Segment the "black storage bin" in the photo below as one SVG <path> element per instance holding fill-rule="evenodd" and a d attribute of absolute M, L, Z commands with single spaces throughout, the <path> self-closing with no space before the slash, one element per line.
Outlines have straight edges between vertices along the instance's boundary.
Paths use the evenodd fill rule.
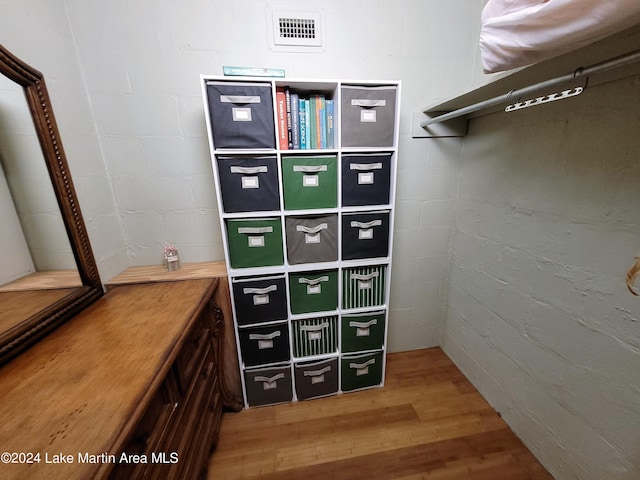
<path fill-rule="evenodd" d="M 342 206 L 386 205 L 390 203 L 390 178 L 392 153 L 377 153 L 375 154 L 351 154 L 342 156 Z"/>
<path fill-rule="evenodd" d="M 233 279 L 232 284 L 237 323 L 241 325 L 255 324 L 279 320 L 286 320 L 288 316 L 286 287 L 284 275 L 266 277 Z"/>
<path fill-rule="evenodd" d="M 242 328 L 238 329 L 238 333 L 243 362 L 245 366 L 254 366 L 258 365 L 282 362 L 290 360 L 289 338 L 288 323 L 281 324 L 255 327 Z"/>
<path fill-rule="evenodd" d="M 338 230 L 336 213 L 322 216 L 293 216 L 285 218 L 285 227 L 287 246 L 287 257 L 290 264 L 294 264 L 337 261 L 338 257 Z"/>
<path fill-rule="evenodd" d="M 274 211 L 280 209 L 279 194 L 279 184 L 277 162 L 275 157 L 218 157 L 217 162 L 220 190 L 222 198 L 223 210 L 228 213 L 260 211 Z"/>
<path fill-rule="evenodd" d="M 334 394 L 338 392 L 338 358 L 334 358 L 326 360 L 294 364 L 295 387 L 297 396 L 301 400 Z"/>
<path fill-rule="evenodd" d="M 346 214 L 342 215 L 342 260 L 347 260 L 382 257 L 387 257 L 389 250 L 389 211 L 379 211 L 381 212 Z"/>
<path fill-rule="evenodd" d="M 256 406 L 273 404 L 278 403 L 289 402 L 293 400 L 292 376 L 290 364 L 278 367 L 274 367 L 260 368 L 245 370 L 244 374 L 246 395 L 249 406 Z"/>
<path fill-rule="evenodd" d="M 396 99 L 397 88 L 393 86 L 341 86 L 341 131 L 342 147 L 392 147 L 394 143 L 395 127 Z"/>
<path fill-rule="evenodd" d="M 275 130 L 273 109 L 272 90 L 270 84 L 221 82 L 208 81 L 207 86 L 207 94 L 214 149 L 245 149 L 258 148 L 275 149 Z"/>

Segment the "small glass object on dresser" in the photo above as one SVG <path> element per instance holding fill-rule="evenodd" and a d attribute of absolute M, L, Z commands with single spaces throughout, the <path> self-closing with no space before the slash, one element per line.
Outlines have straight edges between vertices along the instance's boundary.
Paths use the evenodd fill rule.
<path fill-rule="evenodd" d="M 171 244 L 167 244 L 164 248 L 164 258 L 165 264 L 167 271 L 175 271 L 180 269 L 180 262 L 177 248 Z"/>

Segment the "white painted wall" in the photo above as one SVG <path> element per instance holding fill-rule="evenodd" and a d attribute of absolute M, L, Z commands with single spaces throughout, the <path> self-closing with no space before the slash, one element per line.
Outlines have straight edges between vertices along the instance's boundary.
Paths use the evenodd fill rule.
<path fill-rule="evenodd" d="M 637 131 L 640 120 L 640 80 L 636 77 L 587 90 L 578 98 L 508 114 L 494 114 L 471 121 L 469 134 L 464 140 L 457 199 L 455 229 L 443 345 L 449 355 L 558 479 L 640 479 L 640 302 L 628 292 L 623 279 L 640 247 L 640 142 Z"/>
<path fill-rule="evenodd" d="M 448 249 L 453 217 L 453 198 L 457 164 L 448 158 L 460 148 L 456 139 L 430 146 L 425 141 L 410 139 L 411 117 L 415 110 L 469 85 L 474 52 L 470 50 L 482 1 L 455 0 L 382 2 L 367 0 L 281 1 L 272 3 L 258 0 L 176 2 L 171 0 L 104 1 L 65 0 L 102 151 L 117 204 L 131 265 L 159 264 L 164 242 L 175 242 L 184 261 L 222 260 L 223 252 L 199 81 L 199 74 L 221 74 L 223 64 L 284 68 L 288 77 L 403 80 L 401 134 L 391 314 L 390 350 L 402 350 L 439 345 L 448 269 Z M 323 10 L 325 22 L 326 45 L 321 53 L 289 53 L 271 50 L 268 41 L 268 7 Z"/>

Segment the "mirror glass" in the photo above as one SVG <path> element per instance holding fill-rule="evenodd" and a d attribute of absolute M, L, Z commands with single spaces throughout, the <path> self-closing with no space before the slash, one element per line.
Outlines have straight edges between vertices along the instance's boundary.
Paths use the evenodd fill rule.
<path fill-rule="evenodd" d="M 26 320 L 45 306 L 68 295 L 73 289 L 82 286 L 75 260 L 31 116 L 22 87 L 4 76 L 0 76 L 0 226 L 0 247 L 4 258 L 0 272 L 0 292 L 39 290 L 49 290 L 39 297 L 29 296 L 29 305 L 16 304 L 11 307 L 0 300 L 0 331 L 5 331 Z"/>
<path fill-rule="evenodd" d="M 43 75 L 13 55 L 0 45 L 0 364 L 8 361 L 95 301 L 104 294 L 71 177 Z"/>

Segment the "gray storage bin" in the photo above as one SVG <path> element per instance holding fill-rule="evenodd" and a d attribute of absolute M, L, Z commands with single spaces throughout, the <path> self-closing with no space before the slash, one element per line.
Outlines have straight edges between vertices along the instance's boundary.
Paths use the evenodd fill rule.
<path fill-rule="evenodd" d="M 246 396 L 249 406 L 256 406 L 273 404 L 292 401 L 293 397 L 291 366 L 287 364 L 283 366 L 263 368 L 249 369 L 244 372 Z"/>
<path fill-rule="evenodd" d="M 395 130 L 396 96 L 397 90 L 396 86 L 342 86 L 341 93 L 341 147 L 393 147 Z"/>
<path fill-rule="evenodd" d="M 335 358 L 326 360 L 294 364 L 295 389 L 298 399 L 307 399 L 334 394 L 338 392 L 338 359 Z"/>
<path fill-rule="evenodd" d="M 275 149 L 275 131 L 272 94 L 272 89 L 270 84 L 231 82 L 222 82 L 208 81 L 207 86 L 207 95 L 214 148 L 219 149 L 243 149 L 262 148 Z"/>
<path fill-rule="evenodd" d="M 325 262 L 338 261 L 338 237 L 337 214 L 319 216 L 291 216 L 285 218 L 285 225 L 287 248 L 287 257 L 290 264 Z"/>

